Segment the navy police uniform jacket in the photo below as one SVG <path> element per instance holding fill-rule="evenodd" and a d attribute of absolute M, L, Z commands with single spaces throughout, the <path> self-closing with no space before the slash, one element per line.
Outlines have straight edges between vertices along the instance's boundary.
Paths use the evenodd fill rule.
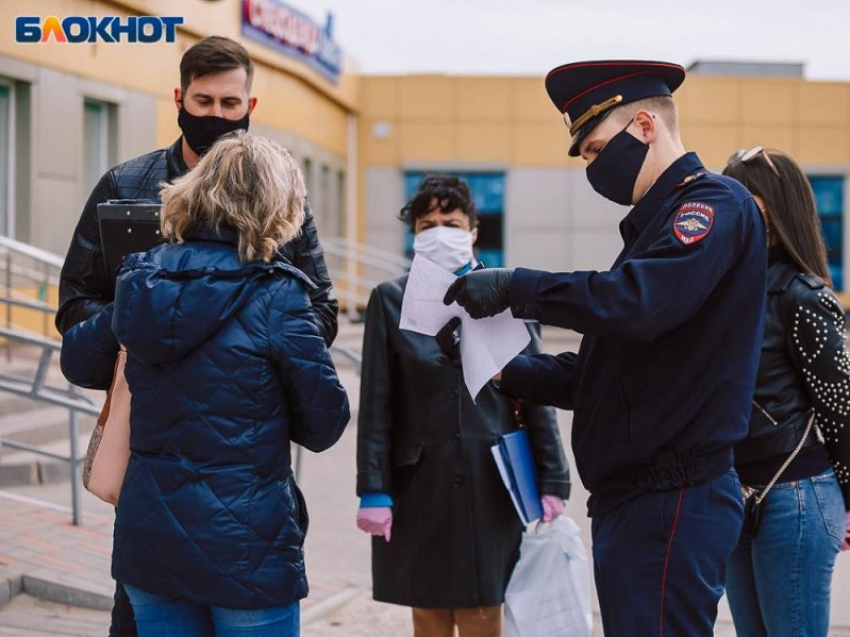
<path fill-rule="evenodd" d="M 695 485 L 723 474 L 733 466 L 733 445 L 746 436 L 764 326 L 766 261 L 766 230 L 751 194 L 735 180 L 706 172 L 696 154 L 686 154 L 671 165 L 619 225 L 625 246 L 610 270 L 557 273 L 516 269 L 508 290 L 513 316 L 578 331 L 585 335 L 578 354 L 519 356 L 503 372 L 502 389 L 527 400 L 574 410 L 572 444 L 580 477 L 591 494 L 588 506 L 592 518 L 641 493 Z"/>
<path fill-rule="evenodd" d="M 169 244 L 128 256 L 117 278 L 115 302 L 66 332 L 62 352 L 63 371 L 73 383 L 92 386 L 111 376 L 111 365 L 120 340 L 127 348 L 126 376 L 131 393 L 131 456 L 117 508 L 112 570 L 115 579 L 153 593 L 237 610 L 286 606 L 308 595 L 302 546 L 308 526 L 307 509 L 290 469 L 290 440 L 318 453 L 338 440 L 349 418 L 348 401 L 318 327 L 307 291 L 314 284 L 286 261 L 239 263 L 236 232 L 224 226 L 219 234 L 206 230 L 191 231 L 185 243 Z"/>

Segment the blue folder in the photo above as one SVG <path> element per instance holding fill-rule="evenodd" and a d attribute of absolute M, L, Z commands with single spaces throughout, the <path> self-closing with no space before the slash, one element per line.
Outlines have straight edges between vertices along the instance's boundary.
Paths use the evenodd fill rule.
<path fill-rule="evenodd" d="M 537 484 L 536 472 L 527 431 L 522 429 L 501 436 L 493 449 L 494 455 L 498 452 L 504 469 L 503 478 L 522 522 L 526 525 L 542 516 L 543 512 Z"/>

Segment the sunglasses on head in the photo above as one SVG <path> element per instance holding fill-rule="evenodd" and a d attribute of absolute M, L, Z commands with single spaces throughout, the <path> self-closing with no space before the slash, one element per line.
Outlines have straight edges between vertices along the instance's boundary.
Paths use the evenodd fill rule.
<path fill-rule="evenodd" d="M 728 164 L 732 164 L 737 162 L 746 163 L 754 159 L 755 157 L 762 156 L 770 169 L 777 177 L 781 177 L 775 165 L 771 159 L 766 149 L 762 146 L 756 146 L 749 149 L 741 149 L 735 152 L 729 159 Z"/>

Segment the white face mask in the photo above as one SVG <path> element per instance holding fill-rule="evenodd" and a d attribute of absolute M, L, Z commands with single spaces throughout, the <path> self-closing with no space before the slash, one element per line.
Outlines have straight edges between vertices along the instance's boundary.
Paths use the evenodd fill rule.
<path fill-rule="evenodd" d="M 415 235 L 413 245 L 415 253 L 452 272 L 461 268 L 471 262 L 473 257 L 473 236 L 471 231 L 445 226 L 436 226 L 422 231 Z"/>

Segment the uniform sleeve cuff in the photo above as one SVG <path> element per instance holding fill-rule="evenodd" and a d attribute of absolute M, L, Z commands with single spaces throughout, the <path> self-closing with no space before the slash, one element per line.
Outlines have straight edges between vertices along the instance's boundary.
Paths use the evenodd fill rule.
<path fill-rule="evenodd" d="M 536 309 L 536 298 L 539 282 L 544 272 L 523 268 L 517 268 L 511 277 L 509 287 L 509 298 L 511 306 L 511 311 L 514 318 L 531 319 L 538 320 Z"/>
<path fill-rule="evenodd" d="M 502 392 L 511 396 L 519 396 L 519 392 L 518 383 L 521 383 L 529 367 L 528 357 L 521 353 L 508 363 L 503 369 L 501 373 L 501 380 L 497 388 Z"/>
<path fill-rule="evenodd" d="M 360 508 L 368 508 L 389 507 L 393 507 L 393 500 L 389 494 L 381 493 L 364 493 L 360 499 Z"/>

